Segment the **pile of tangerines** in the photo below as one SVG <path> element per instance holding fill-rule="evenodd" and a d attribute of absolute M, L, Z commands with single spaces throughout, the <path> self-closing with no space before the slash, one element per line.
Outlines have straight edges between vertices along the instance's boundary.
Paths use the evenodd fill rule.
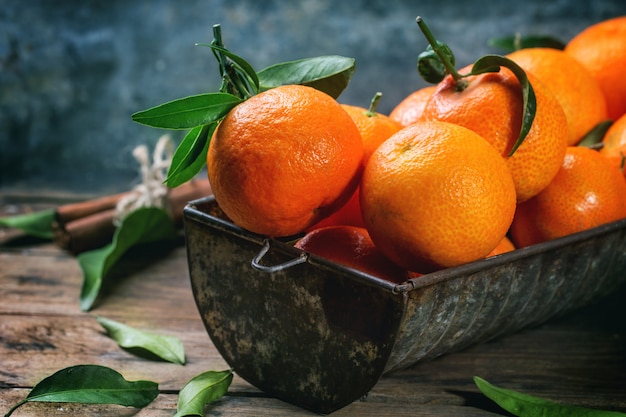
<path fill-rule="evenodd" d="M 302 249 L 395 282 L 425 273 L 451 267 L 581 231 L 626 217 L 626 76 L 626 16 L 600 22 L 577 34 L 562 50 L 539 47 L 520 49 L 505 56 L 525 71 L 535 96 L 535 114 L 520 146 L 513 149 L 523 127 L 524 97 L 519 78 L 507 68 L 460 78 L 448 73 L 440 82 L 409 94 L 388 116 L 375 111 L 378 94 L 369 108 L 346 105 L 311 87 L 295 85 L 277 87 L 251 97 L 231 110 L 214 132 L 207 155 L 209 179 L 218 205 L 235 224 L 255 233 L 276 237 L 303 234 L 294 244 Z M 602 134 L 599 148 L 580 144 L 590 131 L 609 120 L 612 124 Z"/>

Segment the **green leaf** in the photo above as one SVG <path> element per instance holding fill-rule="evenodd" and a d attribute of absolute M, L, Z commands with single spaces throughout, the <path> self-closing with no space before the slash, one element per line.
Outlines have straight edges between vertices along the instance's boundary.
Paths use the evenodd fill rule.
<path fill-rule="evenodd" d="M 199 126 L 213 123 L 221 119 L 234 107 L 243 100 L 231 94 L 219 92 L 202 94 L 186 97 L 161 104 L 155 107 L 132 114 L 132 118 L 135 122 L 154 127 L 168 129 L 187 129 Z"/>
<path fill-rule="evenodd" d="M 49 209 L 36 212 L 0 218 L 0 225 L 2 226 L 20 229 L 27 234 L 33 236 L 45 239 L 52 239 L 54 236 L 52 226 L 55 216 L 55 209 Z"/>
<path fill-rule="evenodd" d="M 206 46 L 211 48 L 215 52 L 226 56 L 234 63 L 236 67 L 239 71 L 239 74 L 244 76 L 246 81 L 250 84 L 249 87 L 252 87 L 252 93 L 257 94 L 260 88 L 260 84 L 258 76 L 256 72 L 253 68 L 245 59 L 218 45 L 214 44 L 204 44 L 200 43 L 199 46 Z"/>
<path fill-rule="evenodd" d="M 517 139 L 508 156 L 511 157 L 523 142 L 531 128 L 536 114 L 537 106 L 534 90 L 525 72 L 521 67 L 511 60 L 505 57 L 498 55 L 487 55 L 480 58 L 473 64 L 471 74 L 474 75 L 490 72 L 498 72 L 501 66 L 505 67 L 512 71 L 517 78 L 522 89 L 523 101 L 523 109 L 521 129 Z"/>
<path fill-rule="evenodd" d="M 281 63 L 270 66 L 259 71 L 258 75 L 262 91 L 283 85 L 294 84 L 307 85 L 324 92 L 337 99 L 347 86 L 356 69 L 355 64 L 356 59 L 333 55 L 331 56 L 322 56 Z"/>
<path fill-rule="evenodd" d="M 159 392 L 157 383 L 149 381 L 136 381 L 132 382 L 125 380 L 121 374 L 107 367 L 95 365 L 78 365 L 63 369 L 40 381 L 31 391 L 25 399 L 11 408 L 5 417 L 9 417 L 16 409 L 27 402 L 61 402 L 91 404 L 114 404 L 139 408 L 145 407 L 155 399 Z"/>
<path fill-rule="evenodd" d="M 618 412 L 598 410 L 568 405 L 563 405 L 543 399 L 514 391 L 501 388 L 492 385 L 480 377 L 474 376 L 474 382 L 483 394 L 507 411 L 518 417 L 626 417 L 626 414 Z"/>
<path fill-rule="evenodd" d="M 143 243 L 147 243 L 176 238 L 177 232 L 175 225 L 165 210 L 153 207 L 138 209 L 129 214 L 115 231 L 111 244 L 98 249 L 81 253 L 77 258 L 83 273 L 84 278 L 80 296 L 80 307 L 83 312 L 90 309 L 98 296 L 103 280 L 116 263 L 131 247 Z"/>
<path fill-rule="evenodd" d="M 170 187 L 176 187 L 186 182 L 194 177 L 199 173 L 206 163 L 206 158 L 211 138 L 219 123 L 218 121 L 210 125 L 199 126 L 190 130 L 175 150 L 165 183 Z"/>
<path fill-rule="evenodd" d="M 233 379 L 233 374 L 231 370 L 225 371 L 210 371 L 197 375 L 187 382 L 180 392 L 177 407 L 177 412 L 174 417 L 195 416 L 204 416 L 204 406 L 217 400 L 223 396 L 227 391 Z"/>
<path fill-rule="evenodd" d="M 594 148 L 601 147 L 603 138 L 608 130 L 614 122 L 611 120 L 607 120 L 600 122 L 589 131 L 580 141 L 576 146 L 584 146 Z"/>
<path fill-rule="evenodd" d="M 418 74 L 427 82 L 434 84 L 436 84 L 442 81 L 448 73 L 448 71 L 437 51 L 435 51 L 431 45 L 428 45 L 425 51 L 424 51 L 418 55 L 417 66 Z M 443 54 L 452 67 L 455 65 L 455 58 L 453 53 L 447 45 L 441 42 L 437 41 L 437 46 L 439 50 Z"/>
<path fill-rule="evenodd" d="M 142 331 L 116 321 L 97 316 L 96 319 L 113 339 L 123 348 L 139 348 L 147 351 L 169 362 L 185 365 L 185 357 L 184 348 L 182 342 L 176 337 L 160 335 Z"/>
<path fill-rule="evenodd" d="M 565 43 L 560 40 L 550 36 L 540 35 L 529 35 L 523 36 L 519 33 L 512 36 L 499 37 L 488 40 L 488 46 L 501 49 L 507 52 L 511 52 L 522 49 L 540 47 L 557 49 L 562 50 L 565 48 Z"/>

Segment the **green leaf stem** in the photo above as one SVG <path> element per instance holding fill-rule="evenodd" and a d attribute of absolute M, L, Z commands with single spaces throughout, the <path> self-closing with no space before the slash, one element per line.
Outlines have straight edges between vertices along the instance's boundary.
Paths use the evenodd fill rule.
<path fill-rule="evenodd" d="M 166 361 L 182 365 L 185 365 L 185 354 L 182 342 L 176 337 L 161 335 L 136 329 L 132 327 L 116 321 L 98 316 L 95 318 L 99 323 L 107 332 L 111 338 L 117 342 L 119 346 L 129 349 L 136 348 L 142 349 L 151 353 Z"/>
<path fill-rule="evenodd" d="M 55 218 L 55 209 L 47 209 L 41 211 L 30 213 L 4 217 L 0 218 L 0 226 L 19 229 L 29 235 L 45 239 L 53 239 L 54 235 L 52 225 Z"/>
<path fill-rule="evenodd" d="M 179 393 L 177 408 L 177 412 L 173 417 L 196 416 L 204 416 L 204 406 L 217 400 L 225 395 L 233 379 L 233 374 L 231 370 L 226 371 L 209 371 L 198 375 L 189 380 Z"/>
<path fill-rule="evenodd" d="M 522 89 L 523 103 L 522 123 L 518 137 L 508 154 L 510 158 L 523 142 L 531 128 L 536 114 L 537 106 L 535 92 L 524 70 L 512 60 L 504 56 L 490 54 L 482 57 L 475 61 L 469 74 L 460 74 L 454 66 L 454 55 L 448 46 L 436 40 L 434 36 L 422 18 L 418 16 L 415 21 L 429 43 L 427 50 L 418 57 L 418 71 L 424 80 L 435 84 L 439 82 L 448 74 L 454 79 L 456 90 L 461 91 L 467 87 L 468 82 L 465 77 L 491 72 L 499 72 L 502 66 L 511 70 L 518 80 Z M 422 64 L 419 59 L 424 60 Z"/>
<path fill-rule="evenodd" d="M 129 214 L 115 231 L 111 244 L 98 249 L 81 253 L 77 258 L 84 276 L 80 297 L 80 307 L 82 311 L 87 311 L 91 308 L 99 293 L 103 281 L 109 272 L 121 257 L 132 247 L 139 244 L 159 241 L 176 238 L 178 234 L 174 223 L 164 209 L 152 207 L 138 209 Z"/>
<path fill-rule="evenodd" d="M 476 376 L 473 380 L 482 393 L 501 407 L 508 412 L 518 417 L 626 417 L 626 414 L 618 412 L 599 410 L 560 404 L 536 397 L 510 390 L 497 387 Z"/>
<path fill-rule="evenodd" d="M 199 126 L 213 123 L 221 119 L 234 107 L 243 100 L 231 94 L 219 92 L 194 95 L 178 99 L 164 103 L 146 110 L 134 113 L 131 117 L 135 122 L 157 128 L 172 129 L 187 129 Z"/>
<path fill-rule="evenodd" d="M 158 384 L 150 381 L 128 381 L 116 371 L 106 367 L 97 365 L 77 365 L 60 370 L 39 382 L 31 391 L 26 398 L 11 408 L 5 417 L 9 417 L 16 409 L 28 402 L 55 402 L 93 404 L 114 404 L 138 408 L 144 407 L 151 403 L 158 395 Z"/>
<path fill-rule="evenodd" d="M 210 47 L 218 56 L 221 54 L 229 58 L 232 61 L 225 63 L 226 67 L 224 76 L 231 77 L 236 74 L 237 78 L 230 81 L 235 83 L 238 81 L 243 81 L 247 84 L 244 86 L 248 96 L 254 95 L 258 93 L 260 88 L 260 84 L 258 76 L 256 72 L 250 64 L 243 58 L 233 53 L 227 49 L 213 43 L 211 44 L 204 44 L 200 43 L 196 45 Z M 232 74 L 228 73 L 234 71 L 227 65 L 233 65 L 237 71 Z M 248 97 L 241 97 L 244 99 Z"/>

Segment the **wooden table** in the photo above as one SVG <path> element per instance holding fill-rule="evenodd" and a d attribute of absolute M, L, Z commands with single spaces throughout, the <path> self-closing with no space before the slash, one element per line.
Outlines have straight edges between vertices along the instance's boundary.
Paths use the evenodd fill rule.
<path fill-rule="evenodd" d="M 92 311 L 81 313 L 78 303 L 82 275 L 75 257 L 61 250 L 51 243 L 26 237 L 16 230 L 0 229 L 0 414 L 6 413 L 10 407 L 25 397 L 36 383 L 60 369 L 77 364 L 99 364 L 115 369 L 129 380 L 145 379 L 157 382 L 161 392 L 154 402 L 140 410 L 111 405 L 97 405 L 29 403 L 17 410 L 14 416 L 61 416 L 71 415 L 128 416 L 171 416 L 175 413 L 178 392 L 191 377 L 208 370 L 223 370 L 229 368 L 210 341 L 197 312 L 190 288 L 184 243 L 145 247 L 132 251 L 119 265 Z M 383 377 L 367 397 L 331 414 L 335 416 L 487 416 L 508 415 L 481 394 L 471 379 L 476 374 L 497 385 L 568 404 L 626 412 L 626 288 L 599 303 L 538 327 L 436 359 Z M 95 320 L 97 314 L 141 329 L 179 337 L 184 344 L 188 360 L 184 366 L 142 358 L 118 347 Z M 236 376 L 226 396 L 205 409 L 206 415 L 235 416 L 308 416 L 314 414 L 268 396 Z M 71 197 L 54 198 L 4 194 L 0 199 L 0 215 L 37 210 L 55 205 Z"/>

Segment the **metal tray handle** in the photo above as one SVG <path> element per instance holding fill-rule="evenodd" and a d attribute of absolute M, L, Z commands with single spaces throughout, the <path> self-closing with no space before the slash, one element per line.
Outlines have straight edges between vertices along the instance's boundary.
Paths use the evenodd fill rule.
<path fill-rule="evenodd" d="M 264 272 L 271 273 L 282 271 L 293 266 L 304 263 L 308 260 L 308 254 L 304 252 L 297 257 L 276 265 L 269 266 L 260 264 L 263 257 L 267 254 L 271 247 L 271 242 L 269 239 L 265 239 L 261 248 L 258 254 L 253 258 L 251 262 L 251 266 L 257 270 Z"/>

